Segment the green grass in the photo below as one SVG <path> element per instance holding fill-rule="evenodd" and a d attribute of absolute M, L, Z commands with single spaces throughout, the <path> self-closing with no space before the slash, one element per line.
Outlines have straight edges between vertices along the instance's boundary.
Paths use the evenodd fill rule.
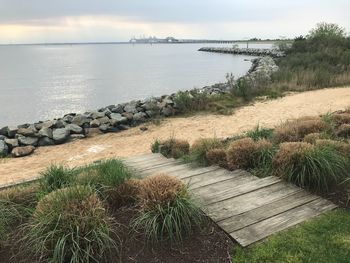
<path fill-rule="evenodd" d="M 270 237 L 264 241 L 247 248 L 235 247 L 233 253 L 233 258 L 232 262 L 237 263 L 328 263 L 342 263 L 349 262 L 350 254 L 350 211 L 338 209 L 304 223 L 285 231 Z"/>
<path fill-rule="evenodd" d="M 271 139 L 273 135 L 273 129 L 266 128 L 260 127 L 258 124 L 254 129 L 247 132 L 246 131 L 246 136 L 251 138 L 255 141 L 257 141 L 261 139 Z"/>
<path fill-rule="evenodd" d="M 61 165 L 51 165 L 51 166 L 41 173 L 42 179 L 41 177 L 40 184 L 40 190 L 42 194 L 46 194 L 56 190 L 59 189 L 72 185 L 75 181 L 77 173 L 76 169 L 71 169 L 63 166 Z"/>

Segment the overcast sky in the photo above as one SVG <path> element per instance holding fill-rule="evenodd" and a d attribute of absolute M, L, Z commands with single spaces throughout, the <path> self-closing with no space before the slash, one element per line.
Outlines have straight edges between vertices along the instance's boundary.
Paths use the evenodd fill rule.
<path fill-rule="evenodd" d="M 348 33 L 350 29 L 350 0 L 223 0 L 90 0 L 0 0 L 0 43 L 66 42 L 115 41 L 127 41 L 133 36 L 149 35 L 160 37 L 173 36 L 177 38 L 235 39 L 242 39 L 255 37 L 262 38 L 277 38 L 281 36 L 292 37 L 307 33 L 315 24 L 322 21 L 337 23 L 346 28 Z"/>

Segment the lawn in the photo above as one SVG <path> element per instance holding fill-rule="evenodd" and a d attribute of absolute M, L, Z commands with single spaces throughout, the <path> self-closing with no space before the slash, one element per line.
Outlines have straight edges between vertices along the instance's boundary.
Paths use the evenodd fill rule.
<path fill-rule="evenodd" d="M 233 253 L 233 262 L 237 263 L 244 262 L 252 263 L 257 262 L 261 263 L 266 262 L 297 263 L 301 262 L 336 263 L 349 262 L 350 258 L 350 210 L 338 209 L 323 215 L 285 231 L 270 237 L 263 242 L 255 244 L 248 248 L 235 247 Z"/>

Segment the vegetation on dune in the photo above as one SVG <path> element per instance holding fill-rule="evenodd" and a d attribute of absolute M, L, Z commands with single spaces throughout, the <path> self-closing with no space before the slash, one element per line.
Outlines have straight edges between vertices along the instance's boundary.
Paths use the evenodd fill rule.
<path fill-rule="evenodd" d="M 333 211 L 280 233 L 273 235 L 263 242 L 253 245 L 248 248 L 242 248 L 238 246 L 234 247 L 233 256 L 233 262 L 238 263 L 265 263 L 276 262 L 297 263 L 308 262 L 331 263 L 346 263 L 350 257 L 350 246 L 349 242 L 350 230 L 350 215 L 348 210 L 337 209 Z"/>
<path fill-rule="evenodd" d="M 160 153 L 169 158 L 171 157 L 174 158 L 179 158 L 183 155 L 188 154 L 190 146 L 188 142 L 184 140 L 181 140 L 173 138 L 169 138 L 169 139 L 163 141 L 159 141 L 157 138 L 151 146 L 151 151 L 154 153 Z"/>
<path fill-rule="evenodd" d="M 196 162 L 197 164 L 206 166 L 210 163 L 209 162 L 207 158 L 207 153 L 209 150 L 220 149 L 224 147 L 223 143 L 220 139 L 216 138 L 202 138 L 197 140 L 191 145 L 190 152 L 189 156 L 185 157 L 185 159 L 189 161 Z"/>

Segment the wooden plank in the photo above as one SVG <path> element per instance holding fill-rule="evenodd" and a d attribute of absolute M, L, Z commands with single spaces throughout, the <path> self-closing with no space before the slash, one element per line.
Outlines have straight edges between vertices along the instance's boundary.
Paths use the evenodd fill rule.
<path fill-rule="evenodd" d="M 128 165 L 133 166 L 138 168 L 142 168 L 153 167 L 151 166 L 156 165 L 164 163 L 170 163 L 170 162 L 174 163 L 179 162 L 172 158 L 168 159 L 164 158 L 155 158 L 157 159 L 153 159 L 141 162 L 135 163 L 130 162 L 126 161 L 125 163 Z"/>
<path fill-rule="evenodd" d="M 164 157 L 161 154 L 157 153 L 145 153 L 147 154 L 143 154 L 131 157 L 125 158 L 124 160 L 132 161 L 134 162 L 146 160 L 154 158 Z"/>
<path fill-rule="evenodd" d="M 133 167 L 140 171 L 145 171 L 153 169 L 157 169 L 163 166 L 174 166 L 178 164 L 179 164 L 179 162 L 174 160 L 161 160 L 163 161 L 159 161 L 152 164 L 146 164 L 141 166 L 137 165 L 133 165 Z"/>
<path fill-rule="evenodd" d="M 238 214 L 240 214 L 277 200 L 300 191 L 302 191 L 302 189 L 291 185 L 284 182 L 280 182 L 270 186 L 245 194 L 232 198 L 219 202 L 209 205 L 204 208 L 207 212 L 210 217 L 215 221 L 220 221 Z"/>
<path fill-rule="evenodd" d="M 199 175 L 183 179 L 183 182 L 189 185 L 189 189 L 192 190 L 197 188 L 202 187 L 220 182 L 229 180 L 233 180 L 234 178 L 230 173 L 222 169 L 223 170 L 218 170 L 214 172 L 201 174 Z"/>
<path fill-rule="evenodd" d="M 219 226 L 223 228 L 226 232 L 230 233 L 259 222 L 266 219 L 279 214 L 287 211 L 296 207 L 303 205 L 319 198 L 318 196 L 310 194 L 305 191 L 301 191 L 276 201 L 259 207 L 235 216 L 231 217 L 219 222 Z"/>
<path fill-rule="evenodd" d="M 175 164 L 177 165 L 172 165 L 168 167 L 157 167 L 149 169 L 145 171 L 141 172 L 142 176 L 148 176 L 157 173 L 165 173 L 169 175 L 173 175 L 171 173 L 175 171 L 186 170 L 190 169 L 188 168 L 190 167 L 186 164 Z"/>
<path fill-rule="evenodd" d="M 217 184 L 213 184 L 203 188 L 194 189 L 193 191 L 197 196 L 201 196 L 203 200 L 205 205 L 207 205 L 222 201 L 228 199 L 247 193 L 275 184 L 281 181 L 279 178 L 272 176 L 257 180 L 252 180 L 251 176 L 240 176 L 234 180 L 230 180 L 226 182 L 227 181 Z"/>
<path fill-rule="evenodd" d="M 189 178 L 190 177 L 199 175 L 204 173 L 208 173 L 216 171 L 223 168 L 217 167 L 219 166 L 214 166 L 198 168 L 193 168 L 189 166 L 190 167 L 186 170 L 182 171 L 173 171 L 169 173 L 169 174 L 178 178 L 181 179 Z"/>
<path fill-rule="evenodd" d="M 234 232 L 230 234 L 233 238 L 237 240 L 242 246 L 247 246 L 268 236 L 295 225 L 315 216 L 333 209 L 337 206 L 327 200 L 319 198 L 313 201 L 304 205 L 300 206 L 283 213 L 257 223 L 250 226 Z"/>

